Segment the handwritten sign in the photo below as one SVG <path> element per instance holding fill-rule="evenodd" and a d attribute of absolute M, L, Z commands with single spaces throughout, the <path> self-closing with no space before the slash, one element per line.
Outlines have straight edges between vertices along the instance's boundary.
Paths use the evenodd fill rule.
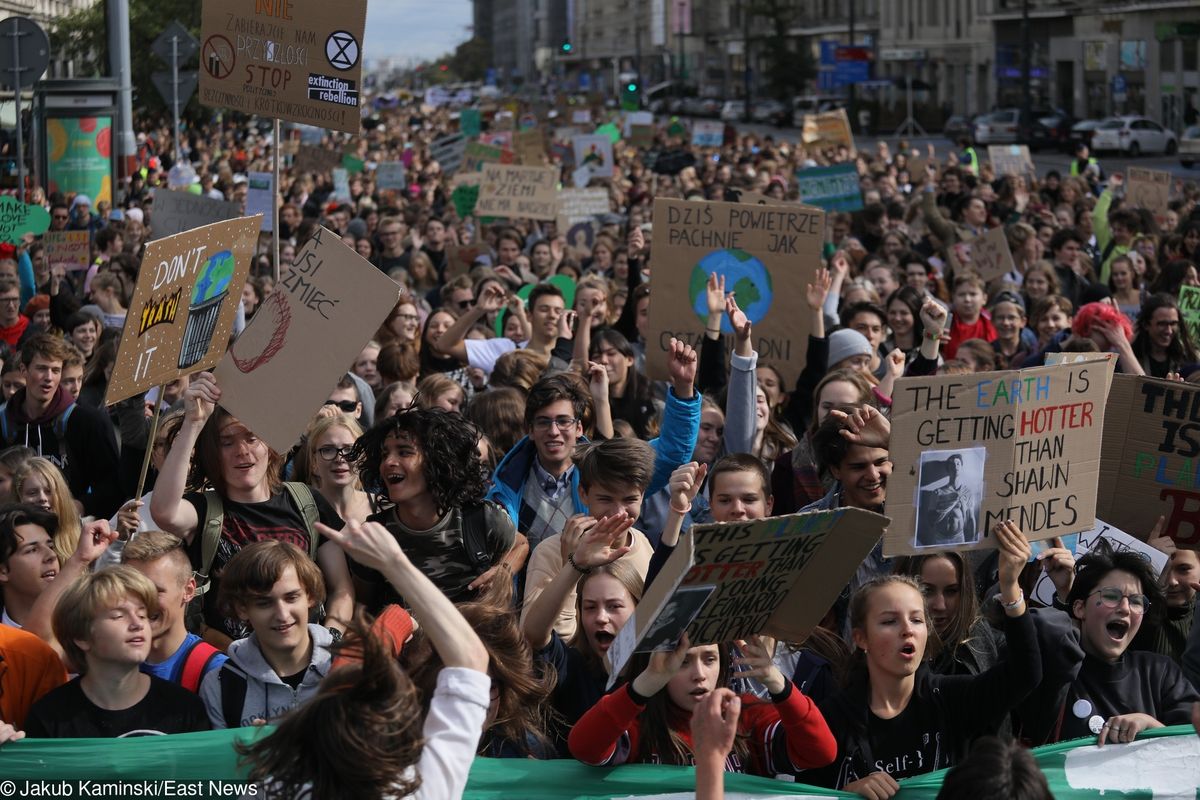
<path fill-rule="evenodd" d="M 595 222 L 597 217 L 611 212 L 608 190 L 604 188 L 586 189 L 576 189 L 565 188 L 558 191 L 558 205 L 557 228 L 559 232 L 565 232 L 577 224 Z"/>
<path fill-rule="evenodd" d="M 988 152 L 989 159 L 997 176 L 1025 176 L 1035 173 L 1033 161 L 1027 145 L 988 145 Z"/>
<path fill-rule="evenodd" d="M 860 509 L 847 508 L 742 522 L 696 525 L 682 538 L 634 614 L 621 629 L 609 652 L 612 686 L 631 653 L 673 647 L 685 630 L 694 644 L 728 641 L 762 632 L 785 641 L 802 642 L 825 614 L 858 566 L 876 544 L 889 522 L 889 518 Z"/>
<path fill-rule="evenodd" d="M 88 231 L 48 231 L 43 238 L 47 259 L 51 267 L 59 266 L 69 271 L 79 271 L 88 269 L 90 265 L 89 236 Z"/>
<path fill-rule="evenodd" d="M 407 186 L 406 168 L 403 162 L 395 161 L 393 162 L 383 162 L 377 165 L 375 173 L 375 181 L 378 189 L 383 190 L 403 191 Z"/>
<path fill-rule="evenodd" d="M 692 124 L 692 145 L 702 147 L 722 147 L 724 139 L 724 124 L 719 121 L 697 120 Z"/>
<path fill-rule="evenodd" d="M 1096 514 L 1111 524 L 1140 538 L 1146 538 L 1160 515 L 1166 517 L 1166 532 L 1180 548 L 1200 549 L 1200 481 L 1197 477 L 1197 465 L 1200 461 L 1200 385 L 1167 381 L 1152 378 L 1115 375 L 1105 419 L 1100 496 Z"/>
<path fill-rule="evenodd" d="M 1164 570 L 1168 562 L 1167 555 L 1101 520 L 1096 518 L 1095 526 L 1090 530 L 1078 535 L 1074 547 L 1070 548 L 1069 541 L 1063 542 L 1079 557 L 1096 549 L 1104 541 L 1113 552 L 1134 552 L 1148 562 L 1156 575 Z M 1035 586 L 1032 597 L 1048 607 L 1052 605 L 1056 590 L 1049 576 L 1043 570 Z"/>
<path fill-rule="evenodd" d="M 666 352 L 672 336 L 697 346 L 703 336 L 707 314 L 705 287 L 711 272 L 725 276 L 727 290 L 735 292 L 740 306 L 753 324 L 754 346 L 761 362 L 777 368 L 789 386 L 804 365 L 810 324 L 808 304 L 795 300 L 804 296 L 805 286 L 820 263 L 826 215 L 819 209 L 792 204 L 775 206 L 657 199 L 654 204 L 655 290 L 651 297 L 646 358 L 648 375 L 655 379 L 667 379 Z M 722 333 L 733 334 L 727 319 L 722 319 Z"/>
<path fill-rule="evenodd" d="M 993 548 L 992 525 L 1011 518 L 1032 541 L 1088 530 L 1094 523 L 1100 467 L 1100 446 L 1106 418 L 1105 403 L 1114 363 L 1106 361 L 1013 371 L 898 379 L 893 396 L 890 454 L 896 467 L 888 481 L 886 509 L 894 522 L 884 540 L 884 555 Z"/>
<path fill-rule="evenodd" d="M 523 218 L 545 220 L 554 220 L 557 215 L 556 191 L 558 171 L 551 167 L 536 167 L 494 164 L 485 164 L 483 170 L 483 175 L 474 211 L 478 216 L 514 219 Z"/>
<path fill-rule="evenodd" d="M 461 134 L 448 134 L 433 141 L 430 151 L 432 158 L 437 161 L 444 175 L 454 175 L 462 165 L 467 144 L 465 136 Z"/>
<path fill-rule="evenodd" d="M 795 173 L 800 197 L 804 202 L 828 211 L 855 211 L 863 208 L 862 196 L 856 164 L 848 162 L 831 166 L 811 168 L 800 170 Z"/>
<path fill-rule="evenodd" d="M 989 230 L 969 242 L 969 262 L 973 270 L 986 282 L 1003 276 L 1015 270 L 1015 265 L 1012 257 L 1004 227 L 1000 226 Z"/>
<path fill-rule="evenodd" d="M 361 130 L 360 94 L 367 0 L 340 0 L 335 4 L 320 0 L 278 0 L 272 2 L 237 0 L 204 0 L 201 17 L 200 98 L 205 105 L 313 125 L 355 134 Z"/>
<path fill-rule="evenodd" d="M 1193 343 L 1200 342 L 1200 306 L 1200 287 L 1182 285 L 1179 291 L 1179 307 L 1183 325 L 1188 331 Z"/>
<path fill-rule="evenodd" d="M 399 296 L 395 283 L 330 232 L 321 227 L 305 245 L 215 371 L 222 393 L 222 405 L 277 451 L 288 452 L 353 359 L 393 308 Z"/>
<path fill-rule="evenodd" d="M 513 148 L 516 161 L 520 164 L 530 166 L 541 166 L 545 161 L 544 137 L 540 129 L 534 128 L 527 128 L 515 133 L 513 139 Z"/>
<path fill-rule="evenodd" d="M 802 125 L 802 141 L 805 145 L 819 148 L 844 146 L 849 150 L 851 155 L 857 155 L 852 131 L 846 111 L 840 108 L 833 111 L 804 115 Z"/>
<path fill-rule="evenodd" d="M 12 196 L 0 196 L 0 241 L 15 244 L 20 243 L 26 234 L 38 235 L 46 231 L 50 223 L 50 214 L 42 206 L 22 203 Z"/>
<path fill-rule="evenodd" d="M 1172 180 L 1172 175 L 1168 172 L 1138 167 L 1129 167 L 1127 171 L 1126 203 L 1131 207 L 1148 209 L 1155 214 L 1156 218 L 1163 217 L 1169 209 L 1168 205 Z"/>
<path fill-rule="evenodd" d="M 190 373 L 212 368 L 224 353 L 232 332 L 240 297 L 259 236 L 260 220 L 255 216 L 220 222 L 150 242 L 146 247 L 105 400 L 109 405 Z"/>
<path fill-rule="evenodd" d="M 155 189 L 150 220 L 150 241 L 174 235 L 213 223 L 237 218 L 241 213 L 238 203 L 222 201 L 181 191 Z"/>
<path fill-rule="evenodd" d="M 514 158 L 512 153 L 501 148 L 477 142 L 468 142 L 464 149 L 464 172 L 476 172 L 481 170 L 484 164 L 493 163 L 512 163 Z"/>

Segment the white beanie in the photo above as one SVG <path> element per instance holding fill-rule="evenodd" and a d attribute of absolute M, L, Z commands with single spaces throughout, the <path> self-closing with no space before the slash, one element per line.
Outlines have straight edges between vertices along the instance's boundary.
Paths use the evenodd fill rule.
<path fill-rule="evenodd" d="M 860 355 L 870 355 L 872 351 L 870 342 L 860 333 L 851 329 L 840 329 L 829 335 L 829 347 L 827 363 L 827 369 L 831 369 L 843 360 Z"/>

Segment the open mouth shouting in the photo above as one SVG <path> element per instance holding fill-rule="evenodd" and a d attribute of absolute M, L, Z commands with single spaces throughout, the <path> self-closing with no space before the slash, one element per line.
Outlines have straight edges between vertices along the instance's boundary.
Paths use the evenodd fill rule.
<path fill-rule="evenodd" d="M 603 653 L 607 652 L 612 643 L 616 638 L 614 633 L 606 630 L 600 630 L 593 634 L 597 650 Z"/>
<path fill-rule="evenodd" d="M 1105 630 L 1108 635 L 1114 644 L 1124 643 L 1131 626 L 1129 620 L 1125 619 L 1111 619 L 1105 626 Z"/>

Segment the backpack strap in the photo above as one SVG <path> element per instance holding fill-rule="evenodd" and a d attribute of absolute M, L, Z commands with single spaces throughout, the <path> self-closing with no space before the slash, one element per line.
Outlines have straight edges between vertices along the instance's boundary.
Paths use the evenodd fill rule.
<path fill-rule="evenodd" d="M 473 568 L 481 573 L 492 567 L 492 558 L 487 545 L 487 539 L 488 529 L 485 514 L 487 501 L 478 505 L 465 506 L 462 510 L 462 539 L 467 557 Z"/>
<path fill-rule="evenodd" d="M 198 691 L 202 679 L 208 666 L 221 651 L 201 639 L 196 639 L 189 648 L 184 657 L 179 683 L 184 689 L 194 693 Z"/>
<path fill-rule="evenodd" d="M 244 706 L 247 689 L 247 682 L 246 677 L 227 664 L 221 668 L 218 674 L 218 678 L 220 685 L 222 715 L 227 728 L 240 728 L 241 712 Z"/>
<path fill-rule="evenodd" d="M 204 493 L 205 505 L 205 517 L 198 532 L 201 537 L 201 560 L 197 574 L 196 598 L 201 597 L 211 586 L 210 573 L 221 536 L 224 513 L 222 500 L 218 492 L 207 489 Z"/>
<path fill-rule="evenodd" d="M 319 538 L 314 526 L 319 520 L 319 512 L 311 489 L 307 484 L 291 481 L 283 483 L 285 488 L 304 519 L 306 529 L 309 539 L 309 554 L 311 559 L 316 560 Z"/>

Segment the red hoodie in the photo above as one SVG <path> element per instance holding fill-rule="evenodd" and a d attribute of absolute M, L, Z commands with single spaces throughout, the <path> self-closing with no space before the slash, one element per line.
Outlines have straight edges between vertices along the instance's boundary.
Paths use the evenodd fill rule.
<path fill-rule="evenodd" d="M 821 713 L 813 702 L 788 680 L 785 688 L 786 696 L 778 702 L 766 703 L 750 695 L 742 695 L 742 708 L 738 723 L 739 735 L 749 737 L 752 763 L 748 768 L 731 757 L 726 761 L 726 771 L 742 771 L 766 777 L 830 764 L 838 754 L 836 742 Z M 571 731 L 568 742 L 571 754 L 583 763 L 598 766 L 611 766 L 627 762 L 639 749 L 639 716 L 645 707 L 636 703 L 627 684 L 603 698 L 580 718 Z M 681 711 L 672 716 L 671 725 L 691 749 L 690 715 Z M 781 734 L 786 737 L 786 751 L 791 764 L 776 764 L 774 738 Z M 660 754 L 651 754 L 650 761 L 661 762 Z"/>

